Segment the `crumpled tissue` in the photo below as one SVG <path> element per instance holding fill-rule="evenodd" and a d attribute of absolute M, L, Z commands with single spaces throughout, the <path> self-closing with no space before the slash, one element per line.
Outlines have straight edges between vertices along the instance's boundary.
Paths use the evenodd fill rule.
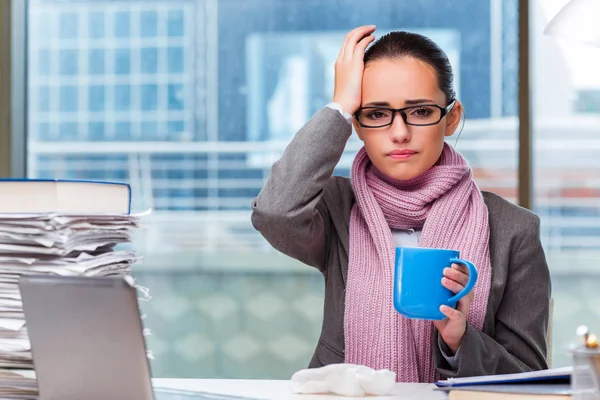
<path fill-rule="evenodd" d="M 332 393 L 337 395 L 359 397 L 367 395 L 373 395 L 380 396 L 390 394 L 395 384 L 396 378 L 396 374 L 388 369 L 376 370 L 366 366 L 351 364 L 332 364 L 318 368 L 304 369 L 297 372 L 291 377 L 291 389 L 293 393 L 300 394 L 328 394 Z"/>

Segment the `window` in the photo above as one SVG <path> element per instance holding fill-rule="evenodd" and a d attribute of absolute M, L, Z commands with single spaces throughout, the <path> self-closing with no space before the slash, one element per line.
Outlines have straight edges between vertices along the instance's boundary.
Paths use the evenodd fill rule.
<path fill-rule="evenodd" d="M 69 76 L 72 75 L 76 75 L 78 72 L 78 68 L 79 64 L 76 50 L 60 50 L 60 74 Z"/>
<path fill-rule="evenodd" d="M 184 31 L 183 29 L 185 24 L 184 21 L 184 15 L 182 10 L 171 10 L 168 14 L 168 36 L 173 37 L 180 37 L 184 36 Z"/>
<path fill-rule="evenodd" d="M 117 38 L 128 38 L 130 35 L 130 24 L 131 26 L 130 17 L 130 12 L 124 11 L 115 11 L 112 16 L 114 16 L 115 36 Z"/>
<path fill-rule="evenodd" d="M 180 47 L 174 48 L 168 48 L 168 73 L 182 73 L 184 69 L 184 49 Z"/>
<path fill-rule="evenodd" d="M 115 140 L 120 141 L 126 141 L 131 139 L 131 126 L 130 122 L 124 122 L 120 121 L 115 123 Z"/>
<path fill-rule="evenodd" d="M 88 63 L 89 67 L 89 73 L 92 75 L 103 75 L 105 71 L 105 53 L 104 49 L 89 49 L 89 59 Z"/>
<path fill-rule="evenodd" d="M 88 137 L 90 141 L 102 141 L 105 139 L 105 135 L 106 135 L 104 122 L 89 122 L 89 123 L 88 129 L 89 135 Z"/>
<path fill-rule="evenodd" d="M 76 123 L 72 122 L 62 122 L 59 124 L 60 134 L 60 141 L 72 141 L 77 140 L 78 136 L 78 128 Z"/>
<path fill-rule="evenodd" d="M 158 48 L 143 48 L 141 51 L 141 73 L 147 73 L 152 74 L 158 72 Z"/>
<path fill-rule="evenodd" d="M 78 103 L 78 87 L 70 85 L 66 85 L 61 87 L 59 92 L 60 96 L 59 98 L 60 102 L 60 111 L 64 113 L 75 112 L 77 111 Z"/>
<path fill-rule="evenodd" d="M 143 137 L 147 139 L 145 140 L 153 141 L 158 139 L 158 129 L 157 122 L 151 121 L 142 121 L 141 126 L 141 130 Z"/>
<path fill-rule="evenodd" d="M 170 138 L 173 138 L 173 140 L 177 140 L 178 137 L 183 133 L 184 129 L 184 125 L 183 121 L 169 121 L 168 124 L 168 129 Z"/>
<path fill-rule="evenodd" d="M 131 70 L 131 53 L 130 49 L 119 48 L 115 50 L 115 74 L 120 75 L 125 75 L 130 74 Z"/>
<path fill-rule="evenodd" d="M 130 109 L 131 105 L 131 87 L 128 85 L 117 85 L 115 88 L 115 110 L 122 111 L 126 111 Z"/>
<path fill-rule="evenodd" d="M 90 86 L 89 91 L 89 98 L 88 96 L 89 104 L 89 111 L 103 111 L 105 108 L 105 86 L 94 85 L 96 86 Z"/>
<path fill-rule="evenodd" d="M 184 86 L 181 84 L 172 84 L 168 86 L 168 106 L 169 110 L 184 110 Z"/>
<path fill-rule="evenodd" d="M 316 111 L 332 100 L 333 88 L 333 64 L 346 31 L 363 23 L 374 23 L 386 30 L 405 29 L 427 34 L 446 50 L 455 69 L 458 94 L 465 107 L 467 120 L 457 146 L 472 163 L 479 185 L 516 201 L 516 177 L 518 109 L 517 0 L 462 0 L 407 2 L 375 0 L 366 8 L 363 0 L 307 2 L 303 0 L 270 1 L 264 0 L 159 0 L 153 1 L 29 0 L 29 19 L 45 24 L 28 23 L 28 53 L 47 55 L 33 59 L 28 71 L 28 142 L 64 142 L 64 146 L 41 151 L 43 146 L 29 146 L 29 177 L 97 179 L 121 179 L 132 183 L 134 209 L 153 207 L 149 230 L 140 235 L 135 243 L 145 262 L 133 268 L 137 281 L 151 289 L 152 301 L 142 304 L 151 335 L 147 344 L 154 354 L 153 372 L 156 377 L 193 377 L 286 378 L 309 363 L 321 329 L 324 280 L 319 273 L 275 252 L 250 225 L 250 206 L 269 173 L 269 169 L 299 127 Z M 61 152 L 70 142 L 103 142 L 104 152 L 69 154 Z M 347 175 L 359 141 L 353 136 L 335 173 Z M 49 82 L 43 75 L 63 75 L 68 70 L 68 76 Z M 47 30 L 57 36 L 50 47 Z"/>
<path fill-rule="evenodd" d="M 570 41 L 558 39 L 542 35 L 545 24 L 566 4 L 566 0 L 533 2 L 530 15 L 536 16 L 530 28 L 533 52 L 532 94 L 534 158 L 535 210 L 541 219 L 541 233 L 553 280 L 553 295 L 555 299 L 554 320 L 555 332 L 553 366 L 570 365 L 571 361 L 567 349 L 572 342 L 575 329 L 581 324 L 586 324 L 594 332 L 600 331 L 600 322 L 591 315 L 597 316 L 597 288 L 600 283 L 597 261 L 600 248 L 600 162 L 598 155 L 600 144 L 599 104 L 600 92 L 600 78 L 597 72 L 600 61 L 600 50 Z"/>
<path fill-rule="evenodd" d="M 78 21 L 79 15 L 74 12 L 65 12 L 60 14 L 58 19 L 59 21 L 59 37 L 62 39 L 73 39 L 77 38 L 78 28 Z"/>
<path fill-rule="evenodd" d="M 141 14 L 141 22 L 140 29 L 142 37 L 156 37 L 158 32 L 158 17 L 156 11 L 143 11 Z"/>
<path fill-rule="evenodd" d="M 157 109 L 158 97 L 158 85 L 154 84 L 145 84 L 147 85 L 142 85 L 141 90 L 141 109 L 144 111 L 152 111 Z"/>
<path fill-rule="evenodd" d="M 105 36 L 105 15 L 101 12 L 93 12 L 89 14 L 89 23 L 88 27 L 89 33 L 89 37 L 96 39 L 101 38 Z"/>

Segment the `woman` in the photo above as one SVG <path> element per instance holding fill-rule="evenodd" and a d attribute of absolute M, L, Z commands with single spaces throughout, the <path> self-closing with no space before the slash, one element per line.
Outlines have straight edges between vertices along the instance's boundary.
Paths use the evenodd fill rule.
<path fill-rule="evenodd" d="M 468 163 L 443 140 L 454 134 L 462 117 L 462 105 L 454 96 L 452 69 L 445 53 L 427 37 L 405 32 L 392 32 L 365 49 L 374 39 L 374 25 L 355 28 L 345 39 L 336 62 L 334 101 L 321 110 L 297 133 L 280 160 L 274 164 L 269 179 L 253 204 L 252 223 L 277 250 L 319 269 L 326 281 L 323 330 L 310 367 L 346 362 L 393 370 L 401 382 L 431 382 L 442 377 L 451 377 L 510 373 L 547 368 L 545 335 L 548 322 L 550 291 L 549 273 L 539 236 L 539 217 L 492 194 L 478 191 Z M 462 257 L 475 263 L 480 275 L 473 292 L 458 302 L 457 309 L 442 306 L 440 310 L 447 318 L 438 322 L 406 319 L 394 311 L 392 297 L 394 248 L 398 246 L 460 249 Z M 355 158 L 350 179 L 331 176 L 352 131 L 351 122 L 364 145 Z M 444 270 L 443 286 L 456 293 L 463 289 L 468 279 L 467 271 L 456 264 Z"/>

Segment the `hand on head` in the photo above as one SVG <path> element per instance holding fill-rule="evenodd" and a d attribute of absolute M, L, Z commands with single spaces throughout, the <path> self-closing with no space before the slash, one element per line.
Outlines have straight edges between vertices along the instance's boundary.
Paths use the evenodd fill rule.
<path fill-rule="evenodd" d="M 335 79 L 334 96 L 333 101 L 340 104 L 343 110 L 352 115 L 359 107 L 361 103 L 361 90 L 364 67 L 364 56 L 366 48 L 375 38 L 373 34 L 375 30 L 375 26 L 371 25 L 358 27 L 347 34 L 341 47 L 335 66 Z"/>

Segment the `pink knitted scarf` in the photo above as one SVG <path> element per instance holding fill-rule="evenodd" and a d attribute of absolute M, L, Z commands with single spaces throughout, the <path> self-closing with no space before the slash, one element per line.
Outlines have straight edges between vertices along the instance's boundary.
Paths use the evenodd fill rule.
<path fill-rule="evenodd" d="M 390 229 L 422 229 L 419 247 L 456 249 L 460 251 L 462 257 L 474 263 L 478 269 L 479 276 L 474 291 L 475 296 L 467 318 L 470 324 L 478 330 L 482 329 L 488 301 L 491 279 L 491 265 L 489 251 L 489 230 L 487 209 L 482 196 L 472 177 L 472 171 L 464 158 L 448 145 L 445 145 L 439 163 L 420 176 L 408 181 L 395 181 L 385 176 L 372 165 L 364 148 L 359 151 L 352 166 L 352 183 L 356 201 L 351 212 L 348 273 L 345 302 L 345 362 L 364 365 L 377 369 L 385 368 L 396 372 L 398 382 L 433 382 L 439 378 L 432 357 L 433 335 L 433 323 L 429 321 L 407 319 L 396 312 L 393 306 L 393 289 L 395 245 Z"/>

